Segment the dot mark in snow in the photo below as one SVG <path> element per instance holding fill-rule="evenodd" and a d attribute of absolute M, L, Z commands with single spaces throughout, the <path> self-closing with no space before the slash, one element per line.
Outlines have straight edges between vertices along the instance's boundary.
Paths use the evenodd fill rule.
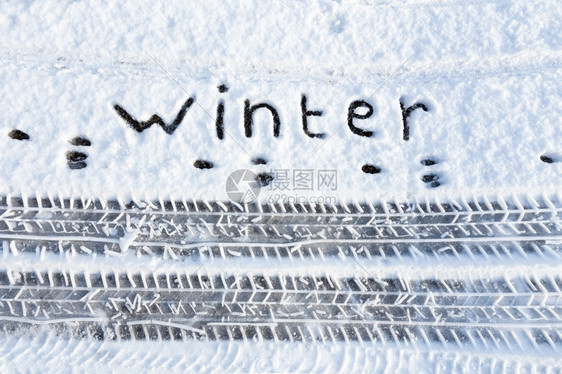
<path fill-rule="evenodd" d="M 429 188 L 436 188 L 440 186 L 442 184 L 439 181 L 440 176 L 437 174 L 426 174 L 421 177 L 421 181 L 425 183 Z M 430 156 L 421 160 L 420 163 L 422 166 L 429 167 L 438 164 L 437 160 Z"/>
<path fill-rule="evenodd" d="M 251 160 L 251 162 L 255 165 L 266 165 L 268 161 L 263 158 L 259 157 L 256 157 Z"/>
<path fill-rule="evenodd" d="M 436 181 L 440 178 L 435 174 L 430 174 L 426 175 L 423 175 L 422 177 L 422 181 L 425 183 L 429 183 L 435 181 Z"/>
<path fill-rule="evenodd" d="M 8 133 L 8 135 L 11 139 L 18 140 L 29 140 L 30 138 L 30 136 L 26 133 L 20 130 L 16 129 L 14 129 Z"/>
<path fill-rule="evenodd" d="M 210 169 L 214 167 L 214 165 L 212 162 L 204 160 L 196 160 L 193 165 L 194 165 L 195 168 L 202 169 Z"/>
<path fill-rule="evenodd" d="M 87 163 L 83 161 L 78 161 L 80 162 L 69 162 L 68 164 L 69 168 L 75 170 L 82 169 L 86 167 L 87 167 Z"/>
<path fill-rule="evenodd" d="M 372 165 L 368 164 L 364 164 L 361 169 L 364 173 L 371 174 L 377 174 L 381 172 L 381 170 L 379 167 Z"/>
<path fill-rule="evenodd" d="M 425 166 L 429 166 L 436 165 L 438 162 L 435 160 L 428 158 L 429 159 L 424 159 L 420 161 L 421 165 Z"/>
<path fill-rule="evenodd" d="M 73 162 L 84 161 L 88 157 L 86 153 L 74 151 L 71 151 L 67 153 L 66 157 L 69 162 Z"/>
<path fill-rule="evenodd" d="M 274 180 L 274 176 L 270 174 L 266 173 L 261 173 L 257 175 L 255 179 L 258 184 L 262 187 L 266 187 L 267 186 Z"/>
<path fill-rule="evenodd" d="M 550 164 L 556 162 L 553 157 L 548 156 L 544 155 L 541 155 L 540 158 L 541 161 L 545 163 L 549 163 Z"/>
<path fill-rule="evenodd" d="M 71 170 L 78 170 L 87 167 L 87 163 L 84 161 L 88 158 L 88 154 L 78 151 L 70 151 L 66 153 L 67 164 Z M 91 146 L 91 141 L 84 137 L 76 137 L 68 141 L 69 143 L 75 146 L 83 146 L 87 147 Z"/>
<path fill-rule="evenodd" d="M 434 188 L 438 187 L 442 184 L 439 181 L 439 175 L 435 174 L 425 174 L 427 175 L 423 175 L 421 179 L 424 183 L 428 184 L 429 187 Z"/>
<path fill-rule="evenodd" d="M 75 146 L 91 146 L 91 141 L 88 139 L 84 137 L 79 136 L 69 140 L 69 143 Z"/>

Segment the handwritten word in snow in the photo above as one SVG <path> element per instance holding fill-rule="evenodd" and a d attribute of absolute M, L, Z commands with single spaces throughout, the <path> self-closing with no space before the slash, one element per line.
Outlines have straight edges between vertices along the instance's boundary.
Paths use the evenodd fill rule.
<path fill-rule="evenodd" d="M 155 124 L 159 125 L 167 134 L 172 135 L 182 122 L 188 111 L 197 99 L 193 96 L 186 100 L 172 122 L 167 125 L 159 114 L 154 114 L 146 121 L 138 120 L 118 103 L 113 106 L 118 115 L 133 129 L 138 132 L 142 132 Z M 253 137 L 254 116 L 257 111 L 261 111 L 270 113 L 273 128 L 273 137 L 280 137 L 282 124 L 278 109 L 273 104 L 266 102 L 252 103 L 249 99 L 245 99 L 243 105 L 243 115 L 244 133 L 247 138 Z M 367 100 L 353 100 L 348 106 L 346 122 L 349 129 L 353 134 L 363 137 L 371 137 L 375 135 L 374 131 L 361 128 L 360 123 L 372 117 L 375 112 L 372 104 Z M 314 132 L 310 130 L 310 122 L 313 117 L 323 117 L 324 111 L 320 109 L 310 109 L 307 95 L 302 93 L 300 105 L 302 129 L 305 135 L 311 138 L 323 139 L 328 135 L 324 132 Z M 427 113 L 428 109 L 426 104 L 418 102 L 408 106 L 404 103 L 404 99 L 400 97 L 399 104 L 402 112 L 403 140 L 408 141 L 410 137 L 410 126 L 409 121 L 411 113 L 420 108 Z M 226 108 L 224 100 L 220 99 L 217 104 L 215 122 L 216 135 L 218 139 L 224 139 L 225 131 L 224 115 Z M 223 94 L 228 91 L 228 87 L 220 84 L 218 91 Z M 315 119 L 318 124 L 319 119 Z"/>

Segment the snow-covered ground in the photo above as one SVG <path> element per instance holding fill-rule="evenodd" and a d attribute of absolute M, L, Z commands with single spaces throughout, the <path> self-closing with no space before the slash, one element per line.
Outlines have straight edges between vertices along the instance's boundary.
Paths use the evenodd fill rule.
<path fill-rule="evenodd" d="M 239 169 L 271 173 L 279 177 L 288 170 L 291 184 L 287 190 L 274 187 L 260 195 L 266 199 L 279 191 L 288 196 L 319 195 L 346 199 L 409 198 L 413 196 L 556 191 L 562 180 L 561 163 L 544 163 L 539 158 L 544 155 L 560 162 L 562 137 L 558 127 L 562 115 L 560 77 L 562 59 L 561 10 L 558 1 L 415 1 L 274 2 L 246 1 L 241 4 L 218 4 L 214 2 L 168 2 L 158 5 L 134 1 L 117 4 L 86 1 L 5 2 L 0 13 L 0 67 L 3 127 L 6 134 L 0 138 L 0 188 L 6 192 L 44 195 L 48 193 L 77 196 L 164 198 L 173 197 L 227 199 L 224 186 L 229 173 Z M 169 124 L 189 97 L 196 98 L 171 136 L 155 125 L 140 133 L 126 124 L 113 107 L 117 104 L 138 120 L 147 120 L 156 112 Z M 294 188 L 292 175 L 300 170 L 336 170 L 337 190 Z M 268 103 L 277 109 L 280 119 L 279 137 L 273 135 L 272 115 L 265 107 L 255 112 L 252 137 L 244 136 L 244 100 L 251 104 Z M 348 125 L 349 104 L 362 99 L 373 107 L 373 114 L 367 119 L 354 119 L 354 126 L 374 133 L 369 138 L 352 133 Z M 307 116 L 308 132 L 325 134 L 325 138 L 312 138 L 303 133 L 301 96 L 306 94 L 308 111 L 323 111 L 322 116 Z M 69 169 L 65 155 L 71 151 L 86 151 L 86 169 Z M 409 141 L 403 140 L 402 96 L 405 108 L 420 102 L 429 110 L 416 109 L 408 118 Z M 224 139 L 218 139 L 215 122 L 219 100 L 224 101 Z M 428 188 L 419 178 L 427 172 L 438 174 L 442 185 L 437 189 Z M 16 141 L 5 135 L 16 128 L 30 135 L 29 141 Z M 71 146 L 68 141 L 80 135 L 92 141 L 89 148 Z M 192 166 L 197 159 L 213 162 L 214 168 L 202 170 Z M 380 174 L 367 174 L 361 170 L 366 163 L 380 168 Z M 440 163 L 430 168 L 422 167 L 419 161 L 430 157 Z M 261 156 L 268 164 L 254 166 L 250 160 Z M 223 84 L 230 88 L 222 94 L 216 87 Z M 369 108 L 360 106 L 355 112 L 365 114 Z"/>
<path fill-rule="evenodd" d="M 284 261 L 233 259 L 211 263 L 206 271 L 275 274 L 351 275 L 358 266 L 389 277 L 424 278 L 438 273 L 448 279 L 470 280 L 475 270 L 495 276 L 520 277 L 537 270 L 537 277 L 560 276 L 562 249 L 557 215 L 558 205 L 534 206 L 533 199 L 550 202 L 562 186 L 562 7 L 559 0 L 433 0 L 249 1 L 234 2 L 200 1 L 42 1 L 0 1 L 0 197 L 102 199 L 142 204 L 147 201 L 230 201 L 239 188 L 236 170 L 248 170 L 260 180 L 258 200 L 265 204 L 320 203 L 320 207 L 360 203 L 457 202 L 470 211 L 473 200 L 513 215 L 499 229 L 490 218 L 490 235 L 521 243 L 527 234 L 537 241 L 537 258 L 513 257 L 511 250 L 472 262 L 465 251 L 454 262 L 432 263 L 434 257 L 409 260 L 352 263 L 335 256 L 318 265 Z M 316 372 L 437 371 L 495 372 L 510 371 L 542 372 L 562 367 L 560 339 L 527 353 L 506 348 L 441 350 L 431 347 L 350 342 L 332 345 L 279 342 L 182 341 L 178 342 L 124 341 L 120 342 L 62 339 L 42 330 L 31 336 L 1 335 L 3 371 L 53 370 L 77 367 L 100 372 L 133 366 L 139 370 L 242 372 L 312 371 Z M 139 216 L 107 235 L 104 243 L 122 249 L 124 258 L 106 253 L 104 259 L 76 258 L 63 251 L 66 241 L 96 242 L 91 230 L 59 240 L 59 258 L 45 256 L 44 234 L 57 233 L 58 225 L 41 232 L 14 209 L 2 216 L 11 221 L 0 227 L 4 256 L 0 267 L 24 272 L 24 268 L 94 271 L 169 268 L 197 273 L 202 263 L 164 262 L 123 253 L 139 244 L 146 218 Z M 205 219 L 184 224 L 210 235 L 188 236 L 176 248 L 197 247 L 215 234 Z M 448 231 L 438 240 L 433 228 L 408 233 L 409 218 L 404 218 L 405 236 L 447 242 Z M 35 256 L 19 247 L 18 227 L 27 232 L 26 240 L 38 242 Z M 56 211 L 38 209 L 36 221 L 58 222 Z M 484 233 L 467 225 L 460 242 Z M 370 241 L 348 229 L 358 247 Z M 559 298 L 548 306 L 555 317 L 562 307 Z M 549 326 L 562 339 L 558 320 Z M 240 232 L 239 243 L 256 239 Z M 276 232 L 282 239 L 307 238 Z M 319 254 L 331 239 L 317 243 Z M 394 229 L 385 219 L 374 223 Z M 523 206 L 534 214 L 527 222 Z M 246 223 L 260 225 L 260 216 Z"/>
<path fill-rule="evenodd" d="M 520 372 L 525 373 L 555 373 L 560 366 L 560 359 L 538 354 L 530 356 L 497 352 L 473 351 L 449 352 L 438 349 L 430 350 L 388 346 L 380 347 L 351 343 L 329 346 L 320 344 L 305 346 L 275 342 L 258 342 L 242 343 L 208 342 L 172 343 L 156 345 L 152 342 L 132 342 L 127 344 L 105 343 L 80 340 L 61 341 L 46 334 L 39 333 L 31 338 L 17 338 L 1 339 L 0 362 L 4 370 L 11 372 L 45 372 L 45 367 L 59 373 L 78 371 L 102 373 L 128 370 L 151 373 L 165 372 L 244 373 L 349 373 L 353 372 L 366 373 L 380 372 L 389 373 L 405 372 L 424 373 L 449 373 L 453 372 L 482 373 Z"/>

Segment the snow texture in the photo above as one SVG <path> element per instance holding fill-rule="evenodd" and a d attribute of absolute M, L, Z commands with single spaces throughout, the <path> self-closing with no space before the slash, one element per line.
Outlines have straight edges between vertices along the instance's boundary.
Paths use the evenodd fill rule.
<path fill-rule="evenodd" d="M 562 10 L 557 1 L 413 1 L 295 2 L 290 6 L 275 2 L 247 1 L 240 4 L 217 4 L 213 2 L 168 2 L 156 6 L 143 2 L 37 1 L 3 3 L 0 15 L 0 73 L 4 137 L 0 135 L 0 189 L 6 193 L 73 196 L 169 198 L 174 197 L 227 199 L 224 186 L 230 172 L 247 168 L 257 173 L 285 170 L 337 170 L 337 191 L 284 189 L 285 195 L 333 195 L 340 199 L 388 197 L 406 199 L 416 196 L 456 196 L 475 193 L 556 191 L 562 180 L 560 157 L 562 136 L 557 129 L 562 112 L 560 83 L 562 37 L 560 33 Z M 119 116 L 113 105 L 119 105 L 141 122 L 157 113 L 165 123 L 171 123 L 190 96 L 196 100 L 172 135 L 156 124 L 139 134 Z M 273 137 L 272 115 L 264 107 L 255 113 L 251 139 L 244 134 L 244 102 L 247 98 L 253 104 L 268 103 L 277 109 L 280 119 L 279 137 Z M 363 99 L 374 108 L 368 119 L 354 119 L 354 125 L 374 135 L 368 138 L 351 132 L 347 119 L 350 102 Z M 307 110 L 323 112 L 321 116 L 308 116 L 309 132 L 326 134 L 324 138 L 309 138 L 302 129 L 301 94 L 307 96 Z M 428 112 L 418 109 L 408 116 L 409 141 L 403 140 L 401 97 L 406 107 L 423 102 Z M 218 139 L 215 122 L 219 100 L 224 101 L 224 139 Z M 91 140 L 91 147 L 72 146 L 67 142 L 78 135 Z M 31 139 L 19 142 L 6 135 L 15 128 L 26 133 Z M 421 180 L 426 173 L 438 175 L 440 185 L 436 189 Z M 84 152 L 87 160 L 67 161 L 67 151 Z M 438 160 L 438 165 L 423 168 L 419 161 L 428 157 Z M 369 174 L 362 170 L 363 165 L 375 165 L 381 173 Z M 197 160 L 211 162 L 213 169 L 193 167 Z M 252 165 L 251 158 L 263 157 L 268 165 Z M 266 199 L 278 191 L 262 189 L 260 198 Z M 224 84 L 229 90 L 222 93 L 216 88 Z M 550 157 L 552 163 L 541 161 L 540 156 Z"/>
<path fill-rule="evenodd" d="M 309 203 L 322 199 L 327 205 L 356 201 L 460 201 L 473 196 L 540 196 L 556 196 L 562 184 L 562 134 L 559 130 L 562 113 L 562 9 L 559 0 L 321 0 L 284 2 L 252 0 L 233 2 L 171 0 L 159 3 L 146 1 L 28 0 L 0 2 L 0 196 L 36 197 L 162 201 L 228 201 L 228 178 L 235 170 L 248 169 L 257 175 L 261 201 L 287 204 L 303 195 Z M 525 354 L 526 342 L 519 345 L 520 350 L 458 349 L 367 344 L 356 341 L 339 344 L 294 344 L 286 342 L 220 341 L 100 341 L 59 337 L 41 326 L 28 336 L 4 334 L 0 337 L 0 366 L 6 371 L 116 370 L 134 367 L 137 371 L 264 372 L 293 371 L 334 372 L 426 371 L 431 372 L 547 372 L 560 369 L 559 297 L 536 320 L 558 318 L 544 344 Z M 560 226 L 556 216 L 523 222 L 518 206 L 511 211 L 518 226 L 489 223 L 489 228 L 509 231 L 509 240 L 517 241 L 512 231 L 524 230 L 537 255 L 527 262 L 508 250 L 500 255 L 494 242 L 480 252 L 491 260 L 463 263 L 468 254 L 435 268 L 433 260 L 413 260 L 366 263 L 366 269 L 409 279 L 439 276 L 465 281 L 477 274 L 485 282 L 487 273 L 524 279 L 527 273 L 544 280 L 560 270 Z M 55 231 L 58 210 L 41 210 L 35 218 L 21 217 L 14 208 L 14 217 L 4 216 L 2 270 L 32 274 L 31 265 L 47 273 L 59 269 L 117 269 L 125 273 L 140 268 L 161 270 L 169 264 L 197 274 L 200 263 L 161 261 L 133 255 L 139 230 L 105 234 L 127 261 L 106 253 L 95 261 L 54 255 L 65 239 L 55 238 L 51 254 L 34 225 L 53 221 L 53 231 L 63 237 L 71 227 L 59 222 L 65 233 Z M 350 255 L 343 267 L 336 257 L 325 261 L 329 269 L 284 261 L 249 261 L 234 250 L 229 261 L 216 260 L 208 268 L 218 273 L 230 271 L 301 276 L 329 272 L 348 275 L 358 271 Z M 338 183 L 321 186 L 320 172 L 335 175 Z M 199 247 L 209 237 L 186 237 L 187 246 Z M 69 240 L 95 241 L 86 231 Z M 459 234 L 459 248 L 475 233 Z M 427 229 L 438 243 L 440 233 L 440 227 Z M 486 232 L 466 223 L 487 241 Z M 402 223 L 390 222 L 388 232 L 396 229 Z M 22 279 L 8 279 L 8 289 Z M 555 239 L 539 237 L 544 229 Z"/>
<path fill-rule="evenodd" d="M 440 373 L 460 372 L 467 373 L 506 373 L 515 372 L 538 373 L 555 372 L 562 364 L 562 359 L 540 355 L 526 356 L 503 353 L 465 350 L 457 353 L 445 352 L 439 349 L 429 350 L 389 347 L 381 352 L 380 348 L 352 342 L 344 345 L 308 345 L 305 350 L 301 345 L 275 342 L 241 342 L 237 343 L 215 342 L 167 343 L 164 349 L 155 349 L 154 342 L 131 342 L 127 344 L 78 340 L 60 341 L 56 337 L 40 331 L 36 335 L 17 339 L 11 338 L 0 339 L 0 365 L 10 372 L 29 372 L 62 373 L 77 371 L 100 372 L 133 370 L 140 373 L 181 372 L 221 373 L 228 372 L 263 373 L 336 373 L 395 372 Z M 12 357 L 27 358 L 16 360 L 8 360 Z M 49 352 L 45 352 L 45 347 L 53 347 Z"/>

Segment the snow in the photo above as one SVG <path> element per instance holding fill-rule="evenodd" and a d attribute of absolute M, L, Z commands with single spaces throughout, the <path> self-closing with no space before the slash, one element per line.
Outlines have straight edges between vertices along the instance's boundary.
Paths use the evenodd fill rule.
<path fill-rule="evenodd" d="M 0 190 L 28 195 L 101 196 L 108 197 L 228 199 L 224 187 L 228 174 L 241 168 L 257 172 L 337 170 L 337 191 L 314 188 L 310 191 L 262 189 L 260 198 L 265 201 L 280 192 L 288 196 L 319 196 L 339 199 L 398 198 L 403 200 L 418 196 L 454 196 L 489 193 L 556 191 L 561 182 L 560 163 L 546 164 L 538 158 L 545 154 L 557 159 L 562 136 L 556 129 L 561 113 L 560 100 L 561 36 L 553 30 L 559 29 L 562 12 L 556 1 L 516 2 L 403 1 L 399 2 L 304 2 L 287 6 L 274 2 L 245 2 L 243 6 L 193 2 L 168 2 L 157 7 L 132 1 L 121 4 L 82 2 L 6 2 L 0 16 L 0 67 L 3 125 L 6 133 L 16 128 L 30 134 L 29 142 L 0 137 Z M 112 106 L 117 103 L 139 120 L 146 120 L 156 112 L 169 124 L 188 97 L 196 98 L 176 132 L 169 136 L 157 124 L 139 134 L 122 120 Z M 279 111 L 281 125 L 279 138 L 273 137 L 271 117 L 266 108 L 256 111 L 252 138 L 244 137 L 243 116 L 245 98 L 253 104 L 268 102 Z M 374 108 L 373 117 L 355 121 L 355 125 L 375 133 L 369 138 L 354 135 L 347 125 L 347 110 L 353 100 L 367 100 Z M 308 116 L 310 131 L 327 133 L 324 139 L 306 137 L 302 129 L 300 94 L 306 94 L 308 110 L 323 110 L 322 117 Z M 408 119 L 411 130 L 410 141 L 402 140 L 401 96 L 406 106 L 422 101 L 429 111 L 415 110 Z M 87 153 L 87 168 L 79 170 L 69 169 L 64 155 L 71 150 Z M 225 139 L 219 140 L 214 129 L 218 100 L 225 101 Z M 433 190 L 419 180 L 424 172 L 438 173 L 441 186 Z M 83 135 L 93 142 L 90 148 L 70 146 L 69 139 Z M 197 159 L 212 161 L 215 168 L 204 170 L 192 167 Z M 365 174 L 360 167 L 370 163 L 383 170 L 378 175 Z M 439 160 L 438 165 L 424 169 L 418 161 L 429 156 Z M 269 164 L 252 166 L 250 158 L 263 156 Z M 221 95 L 215 87 L 225 83 L 230 89 Z"/>
<path fill-rule="evenodd" d="M 534 196 L 556 194 L 562 184 L 562 105 L 562 8 L 558 0 L 360 0 L 283 2 L 250 0 L 241 2 L 187 1 L 81 1 L 29 0 L 0 3 L 0 113 L 0 194 L 102 198 L 228 200 L 225 185 L 229 175 L 240 168 L 276 176 L 285 170 L 292 179 L 296 171 L 311 171 L 315 184 L 309 189 L 276 189 L 276 180 L 260 190 L 260 201 L 332 199 L 340 201 L 432 199 L 436 201 L 469 196 L 528 194 Z M 167 359 L 140 353 L 154 350 L 147 341 L 119 345 L 86 341 L 60 343 L 50 352 L 33 352 L 36 362 L 17 352 L 56 339 L 42 334 L 31 344 L 5 337 L 3 357 L 16 354 L 23 369 L 3 359 L 0 364 L 7 369 L 37 370 L 40 356 L 62 369 L 78 363 L 80 348 L 92 354 L 92 371 L 105 371 L 112 363 L 128 365 L 133 358 L 137 368 L 153 372 L 160 364 L 178 371 L 191 370 L 214 371 L 361 371 L 371 365 L 396 369 L 433 368 L 456 357 L 396 347 L 382 351 L 353 345 L 304 348 L 287 344 L 166 343 Z M 117 104 L 138 120 L 147 120 L 156 112 L 169 125 L 190 96 L 195 99 L 176 131 L 169 135 L 157 124 L 139 134 L 121 118 L 113 106 Z M 253 137 L 244 135 L 244 101 L 274 105 L 281 122 L 278 138 L 274 136 L 272 117 L 265 107 L 254 112 Z M 374 107 L 371 118 L 354 120 L 354 125 L 375 134 L 371 137 L 357 136 L 348 125 L 349 105 L 362 99 Z M 533 371 L 562 363 L 545 357 L 544 367 L 525 355 L 517 359 L 506 353 L 505 362 Z M 301 97 L 306 94 L 308 111 L 323 111 L 322 116 L 308 116 L 309 132 L 326 134 L 325 138 L 309 138 L 302 129 Z M 481 352 L 465 358 L 466 370 L 492 368 L 494 358 Z M 417 109 L 407 118 L 411 137 L 404 141 L 401 99 L 406 107 L 422 102 L 428 110 Z M 420 262 L 409 265 L 373 267 L 374 271 L 415 275 Z M 85 152 L 87 167 L 72 170 L 66 160 L 69 151 Z M 336 171 L 337 188 L 319 186 L 318 171 Z M 219 100 L 224 101 L 224 140 L 217 137 L 215 122 Z M 116 267 L 162 268 L 166 263 L 115 262 Z M 275 267 L 299 275 L 311 270 L 284 263 Z M 7 135 L 15 128 L 29 134 L 30 140 L 14 140 Z M 92 146 L 72 146 L 68 140 L 80 136 L 90 139 Z M 440 185 L 434 189 L 420 179 L 429 174 L 438 176 Z M 370 175 L 361 170 L 364 164 L 377 166 L 382 172 Z M 136 231 L 121 240 L 123 253 L 135 238 Z M 212 169 L 194 168 L 196 159 L 212 162 Z M 349 262 L 338 271 L 350 273 L 358 269 Z M 253 262 L 256 273 L 272 265 Z M 240 269 L 248 266 L 243 260 L 227 263 Z M 438 163 L 424 167 L 419 161 L 430 158 Z M 250 161 L 259 156 L 268 162 L 257 166 Z M 501 270 L 524 274 L 529 267 Z M 226 266 L 219 262 L 208 265 L 218 271 Z M 34 262 L 22 255 L 12 262 Z M 73 266 L 88 268 L 88 263 L 76 261 Z M 229 91 L 222 93 L 216 87 L 225 84 Z M 36 265 L 50 265 L 48 256 Z M 478 271 L 487 272 L 486 266 L 474 266 Z M 546 154 L 554 163 L 540 161 Z M 181 264 L 196 269 L 200 264 Z"/>
<path fill-rule="evenodd" d="M 401 372 L 433 373 L 438 372 L 460 372 L 483 373 L 502 371 L 543 372 L 554 370 L 562 364 L 560 359 L 541 354 L 530 356 L 500 352 L 493 349 L 488 352 L 465 350 L 459 353 L 446 352 L 438 347 L 431 349 L 415 349 L 394 346 L 390 343 L 383 351 L 379 348 L 352 342 L 344 345 L 309 344 L 306 349 L 290 343 L 252 341 L 235 343 L 213 342 L 199 342 L 167 343 L 164 349 L 155 349 L 154 342 L 132 342 L 128 344 L 82 340 L 62 341 L 40 329 L 36 335 L 17 339 L 11 338 L 0 338 L 0 365 L 8 371 L 56 373 L 78 371 L 99 372 L 133 370 L 140 373 L 175 372 L 198 372 L 213 373 L 236 372 L 257 373 L 324 372 L 328 373 Z M 13 361 L 10 357 L 27 358 Z"/>

